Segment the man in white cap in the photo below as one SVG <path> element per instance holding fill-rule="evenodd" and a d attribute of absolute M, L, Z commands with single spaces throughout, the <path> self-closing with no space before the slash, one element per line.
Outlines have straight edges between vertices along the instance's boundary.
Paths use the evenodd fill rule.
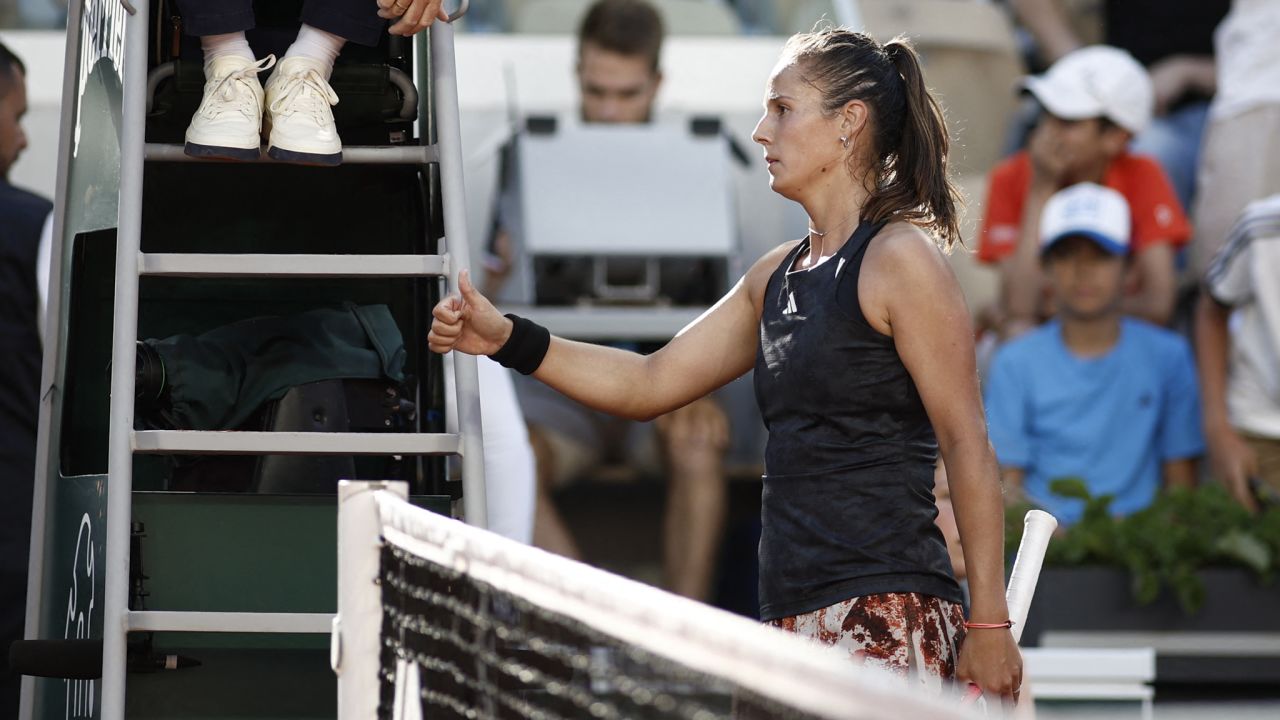
<path fill-rule="evenodd" d="M 1112 512 L 1126 515 L 1148 506 L 1161 487 L 1194 485 L 1196 459 L 1204 453 L 1195 367 L 1189 345 L 1179 334 L 1121 314 L 1123 291 L 1130 255 L 1130 211 L 1120 192 L 1091 183 L 1080 183 L 1054 194 L 1044 206 L 1036 247 L 1057 306 L 1055 318 L 1000 348 L 987 375 L 985 398 L 990 435 L 1007 489 L 1022 489 L 1027 498 L 1068 524 L 1080 519 L 1084 503 L 1054 495 L 1048 487 L 1057 478 L 1080 477 L 1093 495 L 1112 495 Z"/>
<path fill-rule="evenodd" d="M 1153 104 L 1152 82 L 1144 69 L 1127 52 L 1107 46 L 1091 46 L 1067 54 L 1043 75 L 1025 78 L 1023 86 L 1043 107 L 1042 116 L 1030 138 L 1028 148 L 995 167 L 990 180 L 979 244 L 979 260 L 1000 265 L 1001 291 L 996 323 L 1004 338 L 1016 336 L 1051 314 L 1039 269 L 1038 220 L 1049 196 L 1074 183 L 1091 182 L 1112 188 L 1125 197 L 1132 211 L 1133 282 L 1124 298 L 1121 311 L 1161 325 L 1169 322 L 1176 296 L 1174 256 L 1190 235 L 1190 225 L 1165 173 L 1154 159 L 1128 153 L 1127 143 L 1150 122 Z"/>

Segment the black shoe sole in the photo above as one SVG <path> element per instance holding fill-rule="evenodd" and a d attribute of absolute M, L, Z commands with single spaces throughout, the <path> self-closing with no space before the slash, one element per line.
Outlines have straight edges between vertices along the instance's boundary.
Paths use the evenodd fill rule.
<path fill-rule="evenodd" d="M 255 161 L 261 159 L 261 148 L 240 148 L 205 145 L 186 142 L 184 146 L 184 152 L 187 156 L 205 159 L 220 159 L 240 161 Z"/>
<path fill-rule="evenodd" d="M 326 154 L 309 153 L 287 150 L 272 146 L 267 149 L 267 154 L 271 159 L 282 162 L 305 165 L 331 167 L 340 165 L 342 161 L 342 153 Z"/>

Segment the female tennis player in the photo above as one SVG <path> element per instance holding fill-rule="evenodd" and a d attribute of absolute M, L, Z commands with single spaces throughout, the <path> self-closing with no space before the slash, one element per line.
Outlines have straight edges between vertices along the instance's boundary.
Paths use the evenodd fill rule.
<path fill-rule="evenodd" d="M 633 419 L 650 420 L 701 397 L 753 369 L 758 403 L 768 430 L 760 550 L 760 610 L 764 622 L 845 648 L 864 663 L 888 668 L 939 694 L 961 679 L 979 685 L 988 696 L 1015 696 L 1021 681 L 1021 657 L 1009 630 L 1003 580 L 1001 490 L 981 406 L 970 321 L 962 293 L 941 251 L 958 241 L 957 194 L 947 178 L 948 135 L 940 108 L 926 88 L 916 54 L 902 39 L 880 44 L 862 33 L 833 29 L 791 37 L 767 84 L 764 114 L 752 136 L 763 148 L 773 190 L 803 206 L 811 222 L 808 237 L 783 244 L 761 258 L 727 295 L 657 352 L 647 356 L 555 337 L 526 319 L 503 315 L 462 276 L 460 291 L 435 306 L 430 349 L 489 355 L 593 408 Z M 939 450 L 948 470 L 971 593 L 971 611 L 967 622 L 942 535 L 934 524 L 933 475 Z"/>

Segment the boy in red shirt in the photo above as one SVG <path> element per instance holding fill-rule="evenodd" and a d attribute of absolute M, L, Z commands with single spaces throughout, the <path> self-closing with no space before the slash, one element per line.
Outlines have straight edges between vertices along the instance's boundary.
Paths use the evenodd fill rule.
<path fill-rule="evenodd" d="M 1154 159 L 1127 153 L 1129 140 L 1150 122 L 1154 90 L 1145 69 L 1125 51 L 1106 46 L 1090 46 L 1067 54 L 1042 75 L 1025 78 L 1022 86 L 1039 101 L 1044 111 L 1025 149 L 997 166 L 991 176 L 977 255 L 982 262 L 999 264 L 1001 279 L 999 307 L 994 320 L 1003 338 L 1016 336 L 1051 314 L 1040 269 L 1037 232 L 1044 203 L 1059 189 L 1081 182 L 1093 182 L 1118 190 L 1129 203 L 1132 219 L 1132 268 L 1122 311 L 1161 326 L 1169 322 L 1176 296 L 1175 253 L 1189 238 L 1191 228 L 1165 173 Z"/>

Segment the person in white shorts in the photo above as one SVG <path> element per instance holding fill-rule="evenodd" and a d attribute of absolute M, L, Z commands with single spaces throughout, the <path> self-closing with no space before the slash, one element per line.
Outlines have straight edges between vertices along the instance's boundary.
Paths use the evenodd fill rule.
<path fill-rule="evenodd" d="M 1215 32 L 1218 75 L 1218 90 L 1210 110 L 1210 122 L 1206 132 L 1198 178 L 1197 198 L 1193 210 L 1195 226 L 1187 278 L 1198 283 L 1248 203 L 1280 192 L 1280 41 L 1280 4 L 1274 0 L 1235 0 L 1230 12 Z"/>

